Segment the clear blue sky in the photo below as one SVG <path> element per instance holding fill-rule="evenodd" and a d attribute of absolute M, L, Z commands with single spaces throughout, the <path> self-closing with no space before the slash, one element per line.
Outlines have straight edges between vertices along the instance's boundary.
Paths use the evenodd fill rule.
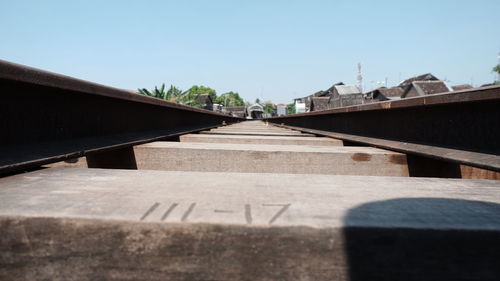
<path fill-rule="evenodd" d="M 476 86 L 494 81 L 491 69 L 497 62 L 497 55 L 500 50 L 500 0 L 368 1 L 220 1 L 216 0 L 196 1 L 73 1 L 46 1 L 0 0 L 0 58 L 6 60 L 52 71 L 103 84 L 126 89 L 151 88 L 164 82 L 185 89 L 195 84 L 213 87 L 219 94 L 230 90 L 239 92 L 245 100 L 254 101 L 257 97 L 290 104 L 292 98 L 306 95 L 330 87 L 334 82 L 356 83 L 357 63 L 362 63 L 365 89 L 375 85 L 370 81 L 383 81 L 387 76 L 389 87 L 410 76 L 430 72 L 452 84 L 472 83 Z"/>

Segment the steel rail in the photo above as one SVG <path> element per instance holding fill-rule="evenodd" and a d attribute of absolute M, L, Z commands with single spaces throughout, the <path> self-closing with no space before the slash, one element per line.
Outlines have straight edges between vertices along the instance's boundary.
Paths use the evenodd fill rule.
<path fill-rule="evenodd" d="M 228 124 L 240 121 L 241 119 L 210 111 L 177 104 L 135 93 L 29 67 L 0 60 L 0 173 L 8 173 L 59 161 L 131 146 L 192 132 L 204 130 L 219 126 L 224 122 Z"/>
<path fill-rule="evenodd" d="M 326 136 L 419 156 L 496 171 L 500 171 L 500 86 L 492 86 L 482 88 L 383 102 L 298 114 L 268 118 L 267 121 L 276 125 L 309 133 Z"/>

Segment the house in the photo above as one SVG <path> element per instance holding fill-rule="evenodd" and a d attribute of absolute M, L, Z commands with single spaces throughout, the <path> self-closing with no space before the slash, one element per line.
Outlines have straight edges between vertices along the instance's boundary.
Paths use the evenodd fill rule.
<path fill-rule="evenodd" d="M 386 101 L 391 100 L 400 99 L 404 91 L 401 87 L 395 87 L 389 88 L 383 87 L 379 87 L 364 93 L 364 99 L 365 103 L 370 103 L 382 101 Z"/>
<path fill-rule="evenodd" d="M 453 86 L 451 87 L 453 91 L 457 91 L 470 89 L 474 88 L 471 85 L 467 84 L 462 84 L 464 85 L 459 85 Z"/>
<path fill-rule="evenodd" d="M 237 117 L 245 118 L 246 116 L 246 107 L 244 106 L 234 106 L 230 107 L 225 107 L 224 110 L 226 113 L 232 116 Z"/>
<path fill-rule="evenodd" d="M 453 91 L 450 87 L 447 86 L 445 82 L 439 80 L 437 81 L 431 80 L 429 81 L 415 81 L 406 86 L 402 95 L 401 94 L 401 98 L 405 98 L 412 97 L 421 96 L 446 92 Z"/>
<path fill-rule="evenodd" d="M 216 112 L 223 112 L 223 109 L 225 107 L 221 104 L 213 104 L 212 110 Z"/>
<path fill-rule="evenodd" d="M 296 113 L 302 113 L 307 112 L 306 110 L 306 106 L 305 99 L 307 98 L 295 98 L 294 101 Z"/>
<path fill-rule="evenodd" d="M 323 91 L 323 90 L 316 92 L 311 95 L 301 98 L 294 99 L 295 106 L 296 110 L 296 113 L 301 113 L 305 112 L 314 111 L 313 107 L 313 98 L 322 97 L 328 97 L 332 96 L 334 89 L 335 86 L 345 85 L 341 82 L 335 84 L 326 90 Z"/>
<path fill-rule="evenodd" d="M 280 116 L 287 115 L 288 109 L 287 111 L 287 106 L 283 104 L 278 104 L 270 100 L 263 102 L 264 110 L 264 112 L 262 116 L 263 118 L 267 118 L 276 116 Z"/>
<path fill-rule="evenodd" d="M 276 115 L 279 116 L 287 115 L 288 112 L 287 107 L 286 105 L 282 104 L 276 104 Z"/>
<path fill-rule="evenodd" d="M 336 83 L 326 90 L 325 91 L 321 91 L 319 92 L 323 92 L 326 94 L 322 95 L 317 95 L 317 97 L 326 96 L 332 96 L 333 93 L 336 86 L 341 86 L 346 85 L 342 82 L 337 82 L 339 83 Z"/>
<path fill-rule="evenodd" d="M 399 83 L 398 87 L 405 88 L 411 84 L 412 82 L 419 81 L 438 81 L 439 79 L 430 73 L 425 73 L 427 74 L 424 74 L 410 78 L 407 79 Z"/>
<path fill-rule="evenodd" d="M 200 94 L 196 96 L 196 102 L 201 105 L 203 109 L 211 110 L 212 112 L 213 108 L 213 102 L 209 94 Z"/>
<path fill-rule="evenodd" d="M 259 103 L 254 103 L 256 104 L 251 105 L 246 108 L 246 118 L 249 119 L 261 119 L 263 115 L 264 111 L 264 107 L 263 105 Z"/>
<path fill-rule="evenodd" d="M 294 99 L 294 101 L 296 109 L 296 113 L 310 112 L 311 102 L 311 97 L 314 95 L 310 95 L 308 96 Z"/>
<path fill-rule="evenodd" d="M 325 110 L 340 107 L 355 105 L 364 103 L 363 95 L 356 86 L 349 85 L 345 85 L 341 82 L 336 84 L 335 84 L 327 90 L 316 93 L 311 97 L 310 111 L 314 111 Z"/>
<path fill-rule="evenodd" d="M 362 104 L 364 100 L 363 95 L 357 87 L 352 85 L 334 85 L 330 103 L 333 105 L 333 108 L 344 107 L 353 105 Z"/>
<path fill-rule="evenodd" d="M 331 101 L 331 97 L 327 96 L 329 97 L 312 97 L 311 107 L 311 111 L 318 111 L 325 110 L 333 108 L 333 104 L 329 101 Z"/>

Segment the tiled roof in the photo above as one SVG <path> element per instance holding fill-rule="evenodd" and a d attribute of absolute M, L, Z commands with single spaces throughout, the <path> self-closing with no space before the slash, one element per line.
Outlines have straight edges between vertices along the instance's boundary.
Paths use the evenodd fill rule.
<path fill-rule="evenodd" d="M 433 94 L 441 93 L 445 92 L 449 92 L 449 89 L 447 85 L 442 81 L 419 81 L 417 82 L 413 82 L 414 85 L 418 85 L 423 91 L 426 95 Z"/>
<path fill-rule="evenodd" d="M 402 86 L 403 87 L 408 85 L 416 81 L 434 81 L 439 80 L 439 79 L 430 73 L 426 73 L 421 75 L 409 78 L 401 82 L 398 86 Z"/>
<path fill-rule="evenodd" d="M 324 90 L 319 91 L 307 96 L 300 98 L 296 98 L 293 100 L 305 100 L 314 97 L 320 97 L 331 96 L 335 87 L 340 85 L 344 85 L 344 83 L 342 82 L 338 82 L 326 90 L 322 91 Z"/>
<path fill-rule="evenodd" d="M 412 88 L 415 88 L 418 94 L 422 96 L 423 95 L 427 95 L 440 93 L 449 92 L 450 88 L 442 81 L 415 81 L 417 82 L 413 82 L 408 86 L 407 86 L 402 96 L 400 96 L 404 98 L 409 93 Z"/>
<path fill-rule="evenodd" d="M 458 85 L 450 87 L 455 91 L 470 89 L 474 88 L 470 85 L 468 84 L 464 84 L 462 85 Z"/>
<path fill-rule="evenodd" d="M 346 95 L 355 94 L 359 94 L 361 93 L 357 87 L 352 85 L 338 85 L 334 87 L 337 91 L 339 95 Z"/>
<path fill-rule="evenodd" d="M 325 92 L 329 92 L 331 96 L 331 92 L 332 94 L 335 87 L 336 86 L 346 85 L 342 82 L 339 82 L 333 85 L 329 88 L 326 90 L 325 91 Z"/>
<path fill-rule="evenodd" d="M 202 105 L 206 105 L 213 104 L 213 102 L 209 94 L 199 94 L 196 98 L 197 103 L 201 104 Z"/>
<path fill-rule="evenodd" d="M 403 90 L 401 87 L 397 87 L 387 88 L 384 87 L 379 89 L 379 91 L 386 97 L 401 97 L 404 91 Z"/>

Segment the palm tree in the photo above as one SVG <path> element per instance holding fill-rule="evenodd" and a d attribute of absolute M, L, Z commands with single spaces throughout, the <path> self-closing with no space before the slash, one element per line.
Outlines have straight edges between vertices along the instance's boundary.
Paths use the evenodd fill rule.
<path fill-rule="evenodd" d="M 166 93 L 166 95 L 165 99 L 169 101 L 176 102 L 179 97 L 183 94 L 182 90 L 181 90 L 176 87 L 172 85 L 171 85 L 169 89 Z"/>
<path fill-rule="evenodd" d="M 181 90 L 176 87 L 172 85 L 170 87 L 166 92 L 165 89 L 165 84 L 162 84 L 160 88 L 158 89 L 155 85 L 155 89 L 150 91 L 144 88 L 137 90 L 140 94 L 165 100 L 173 102 L 175 102 L 184 94 Z"/>
<path fill-rule="evenodd" d="M 200 89 L 204 91 L 208 89 L 212 91 L 215 95 L 215 90 L 206 87 L 200 86 L 194 86 L 188 90 L 184 92 L 178 88 L 172 85 L 170 87 L 166 92 L 165 89 L 165 84 L 162 84 L 159 89 L 155 86 L 154 90 L 147 90 L 146 88 L 138 89 L 138 93 L 144 95 L 161 99 L 173 102 L 194 107 L 202 108 L 202 105 L 197 102 L 197 97 Z M 208 93 L 211 94 L 211 92 Z"/>
<path fill-rule="evenodd" d="M 159 90 L 156 86 L 155 86 L 154 90 L 150 91 L 145 88 L 139 89 L 138 90 L 139 93 L 144 95 L 162 99 L 165 99 L 167 95 L 166 95 L 167 93 L 165 91 L 165 84 L 162 84 L 162 85 Z"/>

